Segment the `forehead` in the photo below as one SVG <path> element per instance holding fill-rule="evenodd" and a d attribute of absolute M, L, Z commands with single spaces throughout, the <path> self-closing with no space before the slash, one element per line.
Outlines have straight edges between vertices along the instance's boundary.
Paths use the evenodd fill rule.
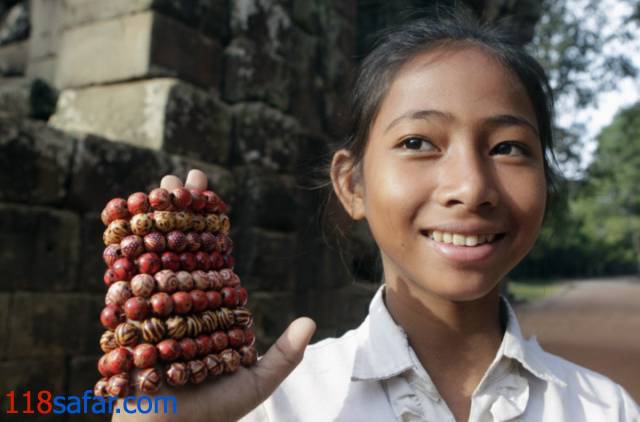
<path fill-rule="evenodd" d="M 471 45 L 467 46 L 441 47 L 416 55 L 399 69 L 390 85 L 373 126 L 383 121 L 387 122 L 409 110 L 422 110 L 433 109 L 453 114 L 457 118 L 464 120 L 476 118 L 480 119 L 490 115 L 515 113 L 526 117 L 535 123 L 536 119 L 535 111 L 525 88 L 515 75 L 497 60 L 497 58 L 483 47 Z"/>

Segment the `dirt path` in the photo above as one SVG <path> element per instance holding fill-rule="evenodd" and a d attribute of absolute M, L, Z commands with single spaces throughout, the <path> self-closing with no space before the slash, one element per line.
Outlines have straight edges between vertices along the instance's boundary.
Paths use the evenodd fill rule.
<path fill-rule="evenodd" d="M 536 335 L 544 350 L 557 354 L 583 366 L 604 374 L 619 383 L 640 403 L 640 278 L 628 278 L 601 279 L 570 283 L 559 293 L 549 299 L 515 307 L 525 336 Z"/>

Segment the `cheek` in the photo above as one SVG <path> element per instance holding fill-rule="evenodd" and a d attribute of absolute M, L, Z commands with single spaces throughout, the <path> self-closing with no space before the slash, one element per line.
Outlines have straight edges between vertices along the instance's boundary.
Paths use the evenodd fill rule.
<path fill-rule="evenodd" d="M 535 240 L 543 220 L 546 201 L 546 182 L 543 170 L 538 170 L 531 169 L 524 170 L 516 174 L 511 173 L 508 177 L 503 177 L 503 185 L 506 193 L 505 197 L 511 204 L 510 208 L 514 218 L 522 230 L 522 235 Z"/>

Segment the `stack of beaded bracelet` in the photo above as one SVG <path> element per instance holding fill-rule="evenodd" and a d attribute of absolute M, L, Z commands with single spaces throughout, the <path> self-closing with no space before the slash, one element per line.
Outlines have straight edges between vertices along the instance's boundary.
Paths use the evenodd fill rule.
<path fill-rule="evenodd" d="M 234 271 L 233 244 L 229 236 L 230 226 L 226 205 L 214 192 L 190 190 L 182 187 L 170 192 L 160 187 L 147 194 L 140 192 L 130 195 L 128 199 L 116 198 L 108 202 L 100 217 L 105 225 L 103 258 L 107 266 L 103 279 L 108 288 L 100 320 L 106 331 L 101 335 L 100 346 L 105 353 L 98 362 L 98 369 L 102 377 L 94 387 L 94 395 L 121 397 L 138 392 L 148 394 L 156 392 L 164 384 L 175 387 L 189 383 L 196 384 L 221 375 L 234 372 L 241 366 L 252 366 L 257 360 L 252 315 L 246 307 L 248 295 Z"/>

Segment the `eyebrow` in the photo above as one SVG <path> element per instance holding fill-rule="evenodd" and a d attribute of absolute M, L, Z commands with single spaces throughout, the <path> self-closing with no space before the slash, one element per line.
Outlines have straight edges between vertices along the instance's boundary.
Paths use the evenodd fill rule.
<path fill-rule="evenodd" d="M 483 119 L 482 126 L 521 126 L 526 127 L 533 131 L 539 137 L 539 132 L 535 125 L 525 118 L 521 116 L 509 114 L 500 114 Z M 384 131 L 385 134 L 387 132 L 400 121 L 404 119 L 419 120 L 428 119 L 432 117 L 436 117 L 453 121 L 454 117 L 451 113 L 430 109 L 426 109 L 424 110 L 411 110 L 394 119 L 387 127 Z"/>

